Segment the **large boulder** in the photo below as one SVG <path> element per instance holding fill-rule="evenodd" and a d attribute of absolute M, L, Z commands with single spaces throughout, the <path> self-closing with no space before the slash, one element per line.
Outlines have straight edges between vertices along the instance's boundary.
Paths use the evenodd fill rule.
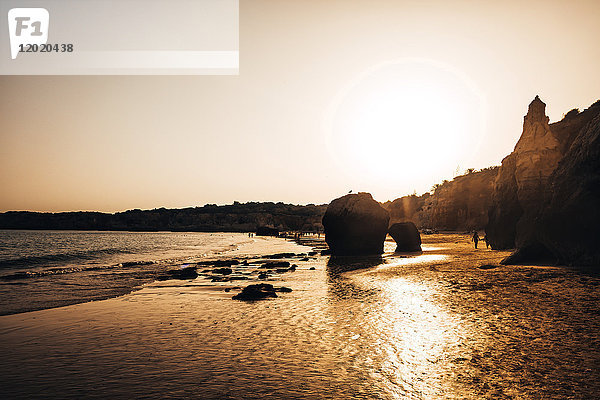
<path fill-rule="evenodd" d="M 417 252 L 422 251 L 421 244 L 421 238 L 417 228 L 413 222 L 404 222 L 402 223 L 396 223 L 390 226 L 389 233 L 395 241 L 397 245 L 395 252 Z"/>
<path fill-rule="evenodd" d="M 323 223 L 325 234 L 325 239 L 333 256 L 354 255 L 373 255 L 383 253 L 383 248 L 389 222 L 389 213 L 368 193 L 359 193 L 357 194 L 349 194 L 334 200 L 330 203 L 323 218 Z"/>

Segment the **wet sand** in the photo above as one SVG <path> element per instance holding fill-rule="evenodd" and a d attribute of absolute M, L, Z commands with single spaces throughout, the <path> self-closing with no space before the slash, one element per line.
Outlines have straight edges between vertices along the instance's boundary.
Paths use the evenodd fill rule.
<path fill-rule="evenodd" d="M 2 398 L 206 398 L 211 399 L 436 398 L 592 398 L 600 392 L 600 277 L 555 267 L 499 266 L 498 262 L 509 253 L 474 248 L 466 235 L 423 235 L 423 254 L 393 254 L 394 243 L 388 242 L 383 258 L 344 259 L 330 260 L 328 256 L 293 257 L 288 260 L 298 266 L 295 272 L 273 273 L 265 282 L 293 289 L 277 298 L 254 302 L 231 300 L 238 287 L 254 283 L 261 264 L 235 267 L 234 274 L 248 274 L 248 281 L 213 282 L 202 275 L 193 280 L 170 280 L 146 285 L 143 289 L 118 298 L 52 309 L 0 317 L 0 340 L 3 356 L 0 372 Z M 311 250 L 280 239 L 272 239 L 284 246 L 295 246 L 295 254 Z M 264 254 L 276 253 L 271 244 L 264 242 Z"/>

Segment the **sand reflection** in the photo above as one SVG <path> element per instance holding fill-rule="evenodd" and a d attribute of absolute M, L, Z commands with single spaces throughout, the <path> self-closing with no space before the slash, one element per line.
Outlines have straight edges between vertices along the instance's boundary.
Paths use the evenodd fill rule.
<path fill-rule="evenodd" d="M 447 379 L 450 374 L 446 372 L 444 358 L 450 348 L 455 348 L 458 344 L 457 338 L 464 337 L 457 333 L 459 328 L 458 319 L 436 302 L 436 289 L 424 283 L 404 277 L 389 277 L 389 268 L 419 264 L 432 264 L 444 259 L 443 255 L 425 254 L 413 257 L 389 259 L 372 268 L 365 270 L 352 270 L 345 273 L 329 272 L 330 315 L 334 320 L 343 354 L 355 354 L 354 366 L 363 373 L 383 398 L 404 398 L 409 397 L 444 398 L 452 385 Z"/>

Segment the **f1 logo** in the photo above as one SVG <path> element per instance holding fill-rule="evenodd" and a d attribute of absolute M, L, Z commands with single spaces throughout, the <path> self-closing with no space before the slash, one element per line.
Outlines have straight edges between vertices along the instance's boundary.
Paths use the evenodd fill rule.
<path fill-rule="evenodd" d="M 11 59 L 16 59 L 22 45 L 36 44 L 37 45 L 46 44 L 48 38 L 49 18 L 49 12 L 43 8 L 13 8 L 8 11 L 8 23 L 10 40 L 11 54 Z"/>

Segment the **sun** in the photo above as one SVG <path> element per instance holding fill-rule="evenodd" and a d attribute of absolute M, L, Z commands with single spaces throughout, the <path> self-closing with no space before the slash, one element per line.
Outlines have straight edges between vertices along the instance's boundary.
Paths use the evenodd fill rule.
<path fill-rule="evenodd" d="M 361 189 L 370 191 L 379 198 L 392 198 L 415 191 L 420 193 L 428 190 L 435 183 L 452 178 L 461 167 L 466 168 L 472 155 L 477 152 L 484 132 L 484 102 L 474 85 L 467 79 L 446 66 L 422 60 L 405 60 L 400 62 L 388 63 L 372 68 L 359 76 L 340 92 L 330 110 L 327 129 L 329 152 L 350 180 L 349 184 Z"/>

